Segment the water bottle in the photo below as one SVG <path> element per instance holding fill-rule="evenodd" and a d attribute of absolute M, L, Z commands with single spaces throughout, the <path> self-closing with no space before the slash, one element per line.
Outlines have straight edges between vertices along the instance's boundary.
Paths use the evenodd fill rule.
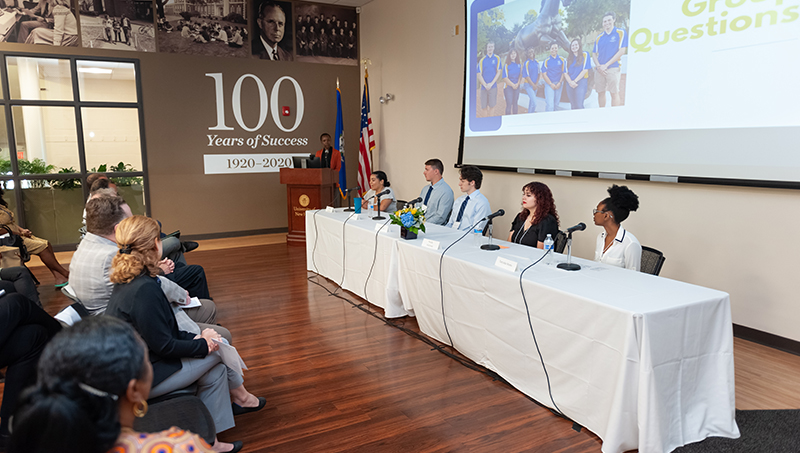
<path fill-rule="evenodd" d="M 548 250 L 549 252 L 544 260 L 544 264 L 549 266 L 555 261 L 553 256 L 554 250 L 554 241 L 551 235 L 552 234 L 548 234 L 544 242 L 544 249 L 547 254 Z"/>
<path fill-rule="evenodd" d="M 481 227 L 477 227 L 474 229 L 473 236 L 474 244 L 477 248 L 478 247 L 482 245 L 483 237 L 483 230 Z"/>

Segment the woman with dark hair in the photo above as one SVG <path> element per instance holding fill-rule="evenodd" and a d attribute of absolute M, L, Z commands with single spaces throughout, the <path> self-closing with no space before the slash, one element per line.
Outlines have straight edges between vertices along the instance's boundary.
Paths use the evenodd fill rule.
<path fill-rule="evenodd" d="M 118 319 L 107 317 L 92 317 L 64 330 L 45 348 L 38 366 L 38 382 L 22 398 L 14 420 L 14 430 L 8 446 L 8 453 L 126 453 L 160 451 L 208 453 L 214 451 L 197 435 L 175 428 L 157 433 L 138 433 L 133 431 L 134 417 L 142 417 L 147 411 L 147 402 L 153 379 L 153 370 L 149 360 L 146 345 L 131 327 Z"/>
<path fill-rule="evenodd" d="M 601 262 L 628 269 L 639 271 L 640 267 L 642 249 L 640 243 L 634 235 L 624 229 L 620 224 L 628 217 L 630 212 L 638 209 L 639 205 L 638 196 L 626 186 L 613 185 L 608 189 L 609 197 L 600 202 L 593 212 L 595 225 L 602 226 L 605 230 L 598 235 L 596 244 L 595 261 Z"/>
<path fill-rule="evenodd" d="M 505 83 L 504 94 L 506 104 L 505 115 L 518 114 L 518 101 L 522 82 L 521 77 L 521 64 L 516 50 L 511 49 L 507 56 L 502 76 Z"/>
<path fill-rule="evenodd" d="M 8 367 L 6 371 L 2 402 L 0 409 L 0 452 L 9 434 L 9 418 L 13 414 L 17 404 L 17 400 L 23 389 L 35 383 L 37 362 L 48 341 L 61 329 L 61 325 L 38 306 L 19 294 L 11 293 L 0 297 L 0 368 Z"/>
<path fill-rule="evenodd" d="M 266 400 L 253 395 L 246 390 L 242 376 L 224 365 L 217 351 L 222 338 L 218 332 L 209 328 L 196 335 L 179 329 L 175 314 L 162 290 L 157 277 L 160 271 L 158 264 L 162 251 L 158 222 L 150 218 L 138 215 L 127 218 L 116 226 L 116 241 L 120 251 L 113 259 L 110 281 L 115 284 L 105 315 L 117 317 L 131 324 L 147 344 L 154 374 L 151 396 L 157 397 L 198 382 L 198 396 L 207 407 L 214 420 L 217 433 L 235 427 L 234 416 L 259 410 L 266 404 Z M 241 447 L 241 442 L 233 445 L 216 441 L 212 447 L 216 452 L 238 451 Z"/>
<path fill-rule="evenodd" d="M 38 255 L 41 260 L 51 272 L 55 280 L 55 285 L 57 289 L 67 285 L 69 276 L 69 272 L 61 266 L 54 254 L 52 246 L 47 240 L 34 236 L 30 230 L 18 226 L 15 221 L 15 217 L 13 211 L 8 208 L 8 203 L 3 199 L 4 191 L 0 188 L 0 225 L 6 226 L 14 234 L 21 236 L 28 252 L 33 255 Z"/>
<path fill-rule="evenodd" d="M 380 208 L 382 212 L 386 212 L 393 213 L 397 210 L 395 194 L 391 188 L 386 173 L 382 171 L 372 171 L 370 178 L 370 187 L 371 189 L 365 197 L 362 203 L 362 208 L 373 209 L 376 198 L 377 199 L 376 195 L 388 190 L 388 194 L 381 195 Z"/>
<path fill-rule="evenodd" d="M 548 186 L 540 182 L 531 182 L 523 187 L 522 196 L 522 210 L 514 220 L 509 235 L 508 241 L 543 249 L 545 240 L 549 233 L 554 241 L 559 230 L 559 219 L 552 194 Z"/>
<path fill-rule="evenodd" d="M 567 83 L 567 92 L 571 105 L 571 110 L 584 109 L 584 102 L 588 85 L 588 72 L 591 67 L 591 59 L 588 52 L 582 50 L 582 44 L 580 38 L 574 38 L 571 43 L 566 75 L 564 76 Z"/>

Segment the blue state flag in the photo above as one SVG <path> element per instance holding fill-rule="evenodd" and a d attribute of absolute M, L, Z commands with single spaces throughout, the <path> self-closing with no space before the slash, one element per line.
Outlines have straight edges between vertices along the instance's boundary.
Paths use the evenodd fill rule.
<path fill-rule="evenodd" d="M 341 157 L 341 166 L 339 172 L 339 188 L 342 198 L 346 197 L 343 189 L 347 188 L 345 158 L 345 149 L 343 129 L 343 120 L 341 98 L 341 94 L 339 89 L 337 86 L 337 116 L 335 129 L 334 146 L 340 151 Z"/>

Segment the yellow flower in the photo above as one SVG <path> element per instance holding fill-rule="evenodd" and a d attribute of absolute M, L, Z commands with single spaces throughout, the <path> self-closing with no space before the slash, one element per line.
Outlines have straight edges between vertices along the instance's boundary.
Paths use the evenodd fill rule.
<path fill-rule="evenodd" d="M 403 212 L 399 211 L 396 211 L 395 214 L 397 216 L 398 216 Z"/>
<path fill-rule="evenodd" d="M 411 211 L 412 214 L 415 215 L 417 214 L 417 210 L 416 208 L 412 208 Z"/>

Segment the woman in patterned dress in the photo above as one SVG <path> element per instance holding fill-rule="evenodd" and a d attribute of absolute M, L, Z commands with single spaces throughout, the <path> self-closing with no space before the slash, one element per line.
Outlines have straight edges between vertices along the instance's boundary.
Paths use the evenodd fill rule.
<path fill-rule="evenodd" d="M 112 317 L 92 317 L 62 331 L 46 347 L 39 362 L 37 384 L 20 400 L 8 446 L 8 453 L 32 453 L 57 451 L 63 453 L 155 453 L 160 452 L 183 453 L 209 453 L 215 451 L 199 436 L 175 427 L 158 433 L 138 433 L 133 430 L 134 419 L 147 413 L 147 401 L 153 377 L 153 373 L 145 343 L 127 323 Z"/>

